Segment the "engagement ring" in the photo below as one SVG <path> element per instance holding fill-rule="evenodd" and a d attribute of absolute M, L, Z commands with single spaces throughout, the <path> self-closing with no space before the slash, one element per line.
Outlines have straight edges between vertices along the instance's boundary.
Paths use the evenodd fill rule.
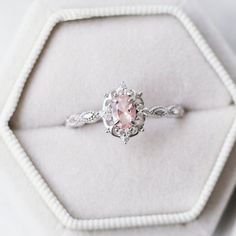
<path fill-rule="evenodd" d="M 105 128 L 105 132 L 119 138 L 126 144 L 130 138 L 136 135 L 140 132 L 144 131 L 144 124 L 147 117 L 158 118 L 166 117 L 169 118 L 179 118 L 184 115 L 184 111 L 183 107 L 179 105 L 159 106 L 153 106 L 149 108 L 144 106 L 144 102 L 142 96 L 142 92 L 136 92 L 135 90 L 127 88 L 127 87 L 123 81 L 119 87 L 104 95 L 105 97 L 103 104 L 102 110 L 98 111 L 90 110 L 75 114 L 70 115 L 66 120 L 65 125 L 72 128 L 77 128 L 81 127 L 86 124 L 91 124 L 103 120 Z"/>

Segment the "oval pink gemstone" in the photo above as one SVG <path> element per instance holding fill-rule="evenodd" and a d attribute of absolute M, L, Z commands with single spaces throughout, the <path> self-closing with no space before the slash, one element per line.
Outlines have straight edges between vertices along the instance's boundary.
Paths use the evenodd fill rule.
<path fill-rule="evenodd" d="M 118 122 L 118 124 L 117 124 L 120 128 L 125 129 L 132 127 L 132 121 L 135 120 L 136 116 L 136 108 L 134 104 L 130 101 L 129 102 L 130 97 L 126 95 L 120 95 L 113 101 L 112 106 L 112 115 L 115 123 Z"/>

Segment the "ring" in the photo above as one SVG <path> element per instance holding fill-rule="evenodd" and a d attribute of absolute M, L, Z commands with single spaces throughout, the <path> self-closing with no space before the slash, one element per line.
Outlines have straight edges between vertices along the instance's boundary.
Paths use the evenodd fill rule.
<path fill-rule="evenodd" d="M 142 92 L 137 92 L 133 89 L 129 89 L 123 81 L 119 87 L 104 95 L 105 99 L 104 98 L 102 110 L 98 111 L 91 110 L 71 115 L 66 119 L 65 123 L 66 127 L 77 128 L 84 126 L 82 125 L 96 123 L 102 119 L 105 127 L 105 132 L 119 138 L 126 144 L 130 138 L 144 131 L 144 125 L 146 117 L 159 118 L 167 117 L 168 118 L 179 118 L 183 117 L 184 113 L 184 108 L 179 105 L 159 106 L 155 106 L 148 108 L 144 106 L 144 102 L 142 96 Z"/>

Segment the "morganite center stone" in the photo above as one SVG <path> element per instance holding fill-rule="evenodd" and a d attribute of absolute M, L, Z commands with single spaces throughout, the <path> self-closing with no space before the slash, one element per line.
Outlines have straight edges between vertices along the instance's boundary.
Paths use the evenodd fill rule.
<path fill-rule="evenodd" d="M 132 128 L 132 121 L 135 120 L 136 116 L 136 108 L 134 104 L 130 101 L 129 102 L 130 97 L 127 95 L 120 95 L 113 101 L 112 106 L 112 115 L 115 122 L 115 123 L 118 122 L 118 124 L 117 125 L 122 129 Z"/>

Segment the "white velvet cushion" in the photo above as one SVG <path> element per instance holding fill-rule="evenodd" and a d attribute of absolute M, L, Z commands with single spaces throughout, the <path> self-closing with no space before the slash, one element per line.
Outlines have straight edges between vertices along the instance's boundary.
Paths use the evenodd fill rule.
<path fill-rule="evenodd" d="M 62 202 L 72 215 L 81 218 L 100 218 L 116 216 L 179 212 L 188 210 L 195 204 L 218 154 L 225 137 L 231 125 L 231 121 L 235 115 L 235 107 L 207 111 L 191 112 L 182 121 L 166 120 L 149 120 L 146 126 L 146 133 L 138 136 L 127 145 L 123 145 L 120 140 L 115 139 L 103 132 L 102 124 L 89 126 L 79 130 L 74 130 L 63 127 L 32 129 L 23 129 L 15 130 L 17 136 L 39 170 Z"/>
<path fill-rule="evenodd" d="M 62 24 L 56 28 L 29 80 L 11 124 L 20 141 L 35 164 L 68 211 L 75 217 L 84 218 L 100 218 L 116 216 L 181 212 L 189 210 L 195 204 L 217 158 L 235 114 L 235 109 L 231 104 L 231 98 L 222 82 L 206 61 L 181 24 L 171 16 L 158 16 L 132 17 L 128 16 L 86 20 Z M 147 120 L 146 132 L 132 140 L 126 147 L 119 140 L 106 135 L 101 124 L 86 127 L 80 130 L 71 130 L 62 126 L 67 115 L 88 109 L 100 109 L 104 92 L 117 86 L 122 80 L 135 89 L 143 89 L 146 106 L 177 103 L 184 105 L 189 111 L 183 120 Z"/>
<path fill-rule="evenodd" d="M 130 17 L 112 17 L 96 20 L 85 20 L 62 24 L 56 28 L 40 60 L 32 74 L 12 122 L 12 126 L 16 128 L 35 128 L 45 126 L 63 125 L 66 115 L 88 109 L 100 109 L 104 93 L 119 85 L 124 80 L 129 86 L 143 91 L 145 102 L 147 106 L 176 103 L 184 105 L 189 110 L 199 110 L 226 106 L 231 103 L 231 97 L 216 74 L 206 61 L 186 31 L 177 20 L 170 16 L 142 16 Z"/>

